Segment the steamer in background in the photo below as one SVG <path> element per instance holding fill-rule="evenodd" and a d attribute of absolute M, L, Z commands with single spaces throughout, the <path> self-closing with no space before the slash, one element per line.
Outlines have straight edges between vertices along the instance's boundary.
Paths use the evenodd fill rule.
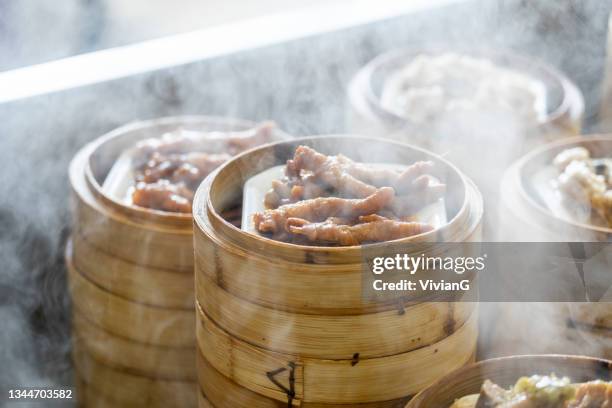
<path fill-rule="evenodd" d="M 193 407 L 197 406 L 192 221 L 191 214 L 165 212 L 132 206 L 109 194 L 101 187 L 111 168 L 123 152 L 141 140 L 159 136 L 180 128 L 195 131 L 234 131 L 252 128 L 254 123 L 238 119 L 195 116 L 156 119 L 124 126 L 85 146 L 72 161 L 70 175 L 74 198 L 74 229 L 66 253 L 70 289 L 73 303 L 73 320 L 74 360 L 77 374 L 84 386 L 81 400 L 93 404 L 95 394 L 120 406 L 170 406 Z"/>

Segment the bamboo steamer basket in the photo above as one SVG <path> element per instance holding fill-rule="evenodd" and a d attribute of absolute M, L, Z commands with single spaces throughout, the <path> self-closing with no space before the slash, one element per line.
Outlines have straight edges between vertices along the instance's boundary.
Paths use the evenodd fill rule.
<path fill-rule="evenodd" d="M 241 120 L 200 116 L 164 118 L 135 123 L 121 127 L 87 145 L 77 155 L 70 165 L 70 179 L 75 199 L 75 230 L 94 248 L 113 257 L 141 266 L 191 274 L 193 270 L 192 220 L 191 214 L 173 213 L 141 208 L 127 205 L 105 194 L 102 189 L 102 184 L 114 162 L 123 152 L 139 141 L 166 133 L 182 127 L 192 130 L 211 131 L 231 131 L 252 128 L 256 123 Z"/>
<path fill-rule="evenodd" d="M 503 237 L 507 241 L 572 242 L 608 242 L 612 240 L 612 229 L 563 219 L 550 212 L 540 200 L 531 181 L 531 177 L 544 166 L 550 165 L 555 156 L 565 149 L 580 146 L 587 148 L 594 157 L 605 155 L 612 157 L 612 135 L 590 135 L 564 139 L 547 145 L 526 155 L 509 168 L 502 179 L 502 186 L 506 199 L 500 210 L 506 215 L 506 223 L 502 225 Z M 607 302 L 577 303 L 538 305 L 531 310 L 540 309 L 557 322 L 559 338 L 563 341 L 551 341 L 551 349 L 538 351 L 550 352 L 582 353 L 609 358 L 612 357 L 612 339 L 610 335 L 612 328 L 612 304 Z M 503 306 L 506 315 L 504 319 L 509 320 L 521 314 L 515 312 L 518 306 Z M 508 343 L 504 348 L 504 353 L 525 352 Z"/>
<path fill-rule="evenodd" d="M 429 159 L 442 164 L 441 172 L 448 184 L 451 198 L 447 204 L 454 216 L 447 225 L 435 231 L 407 240 L 399 240 L 379 246 L 368 246 L 368 251 L 406 252 L 406 243 L 410 243 L 410 249 L 416 253 L 435 253 L 440 251 L 434 242 L 454 242 L 479 241 L 481 236 L 482 199 L 476 187 L 452 165 L 441 158 L 418 148 L 379 139 L 332 136 L 320 138 L 312 138 L 266 146 L 237 157 L 229 162 L 199 187 L 194 203 L 194 248 L 196 260 L 196 277 L 208 277 L 229 292 L 241 298 L 272 308 L 305 314 L 345 315 L 398 308 L 399 298 L 391 298 L 389 303 L 363 299 L 361 266 L 367 252 L 360 247 L 322 247 L 302 246 L 277 242 L 242 231 L 222 218 L 219 210 L 241 201 L 242 186 L 247 179 L 270 167 L 283 164 L 300 143 L 306 143 L 324 152 L 337 153 L 340 145 L 346 154 L 358 160 L 394 163 L 407 163 Z M 376 146 L 368 151 L 367 159 L 355 149 L 359 143 L 369 143 Z M 381 149 L 395 149 L 391 155 Z"/>
<path fill-rule="evenodd" d="M 141 140 L 158 136 L 182 127 L 194 130 L 209 131 L 227 131 L 248 129 L 256 124 L 240 120 L 199 116 L 166 118 L 135 123 L 121 127 L 96 140 L 83 148 L 71 163 L 70 177 L 76 203 L 75 208 L 75 228 L 94 248 L 118 258 L 138 265 L 180 272 L 192 273 L 193 267 L 192 232 L 192 218 L 190 214 L 172 213 L 129 206 L 105 194 L 101 186 L 111 167 L 120 154 Z"/>
<path fill-rule="evenodd" d="M 198 131 L 232 131 L 252 128 L 256 123 L 237 119 L 200 116 L 185 116 L 165 118 L 139 122 L 121 127 L 97 139 L 83 148 L 75 157 L 70 166 L 70 178 L 74 199 L 74 238 L 73 263 L 84 275 L 99 286 L 130 301 L 165 308 L 193 310 L 193 265 L 192 214 L 171 213 L 130 206 L 104 193 L 102 185 L 116 159 L 127 149 L 139 141 L 181 128 Z M 288 136 L 277 129 L 272 138 L 282 139 Z"/>
<path fill-rule="evenodd" d="M 415 253 L 441 253 L 433 242 L 479 241 L 482 200 L 475 186 L 448 162 L 423 150 L 389 141 L 356 137 L 328 136 L 267 145 L 236 157 L 223 166 L 200 187 L 194 201 L 194 238 L 196 281 L 196 298 L 202 308 L 198 318 L 198 344 L 204 358 L 225 377 L 256 394 L 279 401 L 303 404 L 348 404 L 371 403 L 376 406 L 414 394 L 439 376 L 470 361 L 474 356 L 477 334 L 477 315 L 474 302 L 431 302 L 409 300 L 397 295 L 379 299 L 364 297 L 362 292 L 364 264 L 368 255 L 407 251 L 407 242 Z M 328 154 L 342 153 L 358 161 L 405 163 L 429 159 L 439 163 L 439 176 L 450 186 L 446 205 L 450 222 L 434 232 L 415 237 L 364 247 L 322 247 L 287 244 L 244 232 L 225 220 L 220 214 L 240 202 L 244 182 L 261 171 L 284 162 L 301 143 Z M 368 144 L 367 159 L 356 147 Z M 282 370 L 278 379 L 271 379 L 269 373 Z"/>
<path fill-rule="evenodd" d="M 141 376 L 100 363 L 86 352 L 76 345 L 73 350 L 76 374 L 84 384 L 79 387 L 80 394 L 79 399 L 82 404 L 88 407 L 92 406 L 125 407 L 144 407 L 165 408 L 171 406 L 190 407 L 197 406 L 196 384 L 190 381 L 166 380 Z"/>
<path fill-rule="evenodd" d="M 581 356 L 553 355 L 528 355 L 526 356 L 515 356 L 485 360 L 462 368 L 440 379 L 419 394 L 407 404 L 406 408 L 448 407 L 453 404 L 456 399 L 472 394 L 477 394 L 483 382 L 488 379 L 504 387 L 512 386 L 520 377 L 537 374 L 546 375 L 553 373 L 560 377 L 567 376 L 574 382 L 584 382 L 599 379 L 608 381 L 612 379 L 611 371 L 612 361 Z"/>
<path fill-rule="evenodd" d="M 199 348 L 205 359 L 217 370 L 237 383 L 260 394 L 287 403 L 287 389 L 293 390 L 295 400 L 307 403 L 342 404 L 376 402 L 402 398 L 414 394 L 442 375 L 473 360 L 477 338 L 477 313 L 473 313 L 469 320 L 452 334 L 440 341 L 409 352 L 382 357 L 326 360 L 279 353 L 257 347 L 233 337 L 214 323 L 205 313 L 201 312 L 198 321 L 197 332 Z M 281 374 L 276 379 L 283 387 L 270 381 L 269 373 L 282 370 Z M 364 384 L 358 388 L 354 384 Z"/>
<path fill-rule="evenodd" d="M 151 120 L 123 126 L 97 139 L 83 148 L 72 161 L 69 172 L 73 195 L 74 232 L 66 253 L 74 310 L 74 340 L 99 362 L 123 369 L 143 377 L 172 381 L 178 380 L 195 382 L 195 329 L 194 310 L 192 216 L 188 214 L 172 213 L 130 206 L 118 198 L 107 194 L 102 187 L 113 166 L 123 153 L 140 141 L 182 128 L 194 131 L 237 131 L 252 128 L 256 123 L 235 119 L 198 116 L 187 116 Z M 287 137 L 280 131 L 275 131 L 273 137 L 278 139 Z M 195 392 L 191 406 L 197 405 Z"/>

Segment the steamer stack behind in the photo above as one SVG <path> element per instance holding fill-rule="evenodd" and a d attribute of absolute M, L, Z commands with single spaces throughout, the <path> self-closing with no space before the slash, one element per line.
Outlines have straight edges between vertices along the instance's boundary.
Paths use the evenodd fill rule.
<path fill-rule="evenodd" d="M 200 131 L 229 131 L 246 129 L 254 126 L 251 122 L 205 117 L 181 117 L 160 119 L 124 126 L 90 143 L 75 156 L 70 167 L 70 178 L 74 199 L 74 228 L 66 253 L 73 310 L 74 359 L 77 376 L 79 400 L 84 406 L 166 407 L 170 406 L 197 407 L 193 260 L 192 215 L 188 214 L 164 212 L 127 205 L 104 191 L 103 184 L 113 165 L 122 153 L 141 140 L 156 137 L 179 128 Z"/>

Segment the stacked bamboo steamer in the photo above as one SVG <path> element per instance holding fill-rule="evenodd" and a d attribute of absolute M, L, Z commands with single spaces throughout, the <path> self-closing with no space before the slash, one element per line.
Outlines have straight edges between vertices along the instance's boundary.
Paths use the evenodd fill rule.
<path fill-rule="evenodd" d="M 192 218 L 190 214 L 169 213 L 130 206 L 106 194 L 102 185 L 112 166 L 122 153 L 139 141 L 181 128 L 198 131 L 230 131 L 251 128 L 253 123 L 239 120 L 204 117 L 180 117 L 158 119 L 124 126 L 96 140 L 83 148 L 74 158 L 69 169 L 74 198 L 74 229 L 66 254 L 73 310 L 74 361 L 82 392 L 79 399 L 88 406 L 115 406 L 144 407 L 197 406 L 193 269 Z"/>
<path fill-rule="evenodd" d="M 473 360 L 477 337 L 477 311 L 475 302 L 406 301 L 400 296 L 378 300 L 363 296 L 363 272 L 371 253 L 405 253 L 409 243 L 415 252 L 427 254 L 437 250 L 434 242 L 479 241 L 482 204 L 480 193 L 457 169 L 439 157 L 420 149 L 389 141 L 354 137 L 328 136 L 268 145 L 236 157 L 224 165 L 201 185 L 194 201 L 194 238 L 197 312 L 198 372 L 201 391 L 214 407 L 277 407 L 286 406 L 319 407 L 349 406 L 388 407 L 402 406 L 408 398 L 442 375 Z M 363 247 L 328 247 L 302 246 L 275 241 L 241 230 L 222 217 L 223 212 L 241 202 L 245 180 L 271 167 L 284 164 L 301 143 L 327 154 L 342 153 L 358 161 L 409 164 L 419 160 L 432 160 L 437 163 L 449 188 L 446 204 L 450 221 L 444 227 L 422 236 Z"/>
<path fill-rule="evenodd" d="M 555 156 L 565 149 L 580 146 L 587 148 L 593 157 L 612 157 L 612 135 L 588 135 L 579 137 L 566 138 L 544 146 L 523 157 L 509 168 L 502 179 L 503 203 L 501 209 L 504 221 L 501 226 L 504 240 L 511 242 L 529 241 L 546 242 L 610 242 L 612 238 L 612 229 L 570 221 L 554 215 L 539 198 L 533 180 L 534 175 L 545 166 L 550 166 Z M 525 303 L 514 306 L 513 312 L 506 306 L 507 316 L 499 321 L 504 321 L 499 341 L 492 340 L 500 351 L 492 354 L 511 354 L 528 352 L 549 353 L 565 353 L 584 354 L 607 358 L 612 357 L 612 303 L 605 302 L 589 303 L 544 303 Z M 528 329 L 534 336 L 543 339 L 534 344 L 530 339 L 525 344 L 523 338 L 514 341 L 512 336 L 508 336 L 508 319 L 513 320 L 520 319 L 513 327 L 519 328 L 522 323 L 528 323 L 523 319 L 526 313 L 534 317 L 540 314 L 550 320 L 543 325 L 544 319 L 526 319 L 534 324 Z M 606 251 L 600 253 L 599 261 L 610 268 L 612 261 L 608 249 L 607 260 L 605 258 Z M 542 337 L 535 334 L 539 330 L 544 331 Z M 553 329 L 557 329 L 552 338 L 550 336 Z M 548 337 L 551 341 L 544 341 Z M 589 279 L 586 275 L 587 285 Z M 520 329 L 513 332 L 519 333 Z"/>

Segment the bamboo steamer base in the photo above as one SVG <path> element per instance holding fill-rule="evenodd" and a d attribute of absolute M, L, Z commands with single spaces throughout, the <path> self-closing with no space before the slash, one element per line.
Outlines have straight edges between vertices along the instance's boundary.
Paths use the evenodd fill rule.
<path fill-rule="evenodd" d="M 112 406 L 142 408 L 149 407 L 153 408 L 182 407 L 197 407 L 197 388 L 195 382 L 183 381 L 174 381 L 150 378 L 133 374 L 125 371 L 121 371 L 105 365 L 97 361 L 76 345 L 73 351 L 74 355 L 75 368 L 78 374 L 86 384 L 85 389 L 86 399 L 90 392 L 100 397 L 98 398 L 115 404 Z"/>
<path fill-rule="evenodd" d="M 96 248 L 77 232 L 71 241 L 74 267 L 93 283 L 108 291 L 126 299 L 139 303 L 166 308 L 193 310 L 194 295 L 193 282 L 193 272 L 178 272 L 173 270 L 148 267 L 126 261 Z"/>
<path fill-rule="evenodd" d="M 473 313 L 466 323 L 446 338 L 436 343 L 409 352 L 377 358 L 362 359 L 357 356 L 353 359 L 343 360 L 326 360 L 279 353 L 257 347 L 234 337 L 219 327 L 200 309 L 198 316 L 197 332 L 198 346 L 204 357 L 215 369 L 241 386 L 272 399 L 287 402 L 288 390 L 292 390 L 295 400 L 310 403 L 335 404 L 349 404 L 392 400 L 415 394 L 437 378 L 471 361 L 475 353 L 477 336 L 477 312 Z M 272 382 L 268 373 L 275 373 L 274 379 L 277 383 Z M 213 403 L 215 399 L 207 392 Z"/>
<path fill-rule="evenodd" d="M 174 347 L 191 347 L 195 344 L 194 321 L 194 312 L 190 310 L 170 309 L 150 306 L 130 301 L 103 289 L 84 277 L 72 264 L 70 251 L 67 258 L 69 285 L 74 307 L 84 316 L 97 326 L 114 335 L 147 344 Z"/>
<path fill-rule="evenodd" d="M 423 302 L 408 306 L 400 311 L 396 308 L 388 311 L 357 315 L 315 315 L 292 313 L 266 307 L 241 299 L 224 290 L 211 280 L 196 273 L 196 297 L 205 313 L 221 327 L 235 337 L 260 347 L 284 353 L 324 359 L 352 359 L 356 353 L 362 358 L 378 357 L 398 354 L 421 348 L 442 340 L 458 328 L 463 326 L 473 313 L 477 303 L 469 302 Z"/>
<path fill-rule="evenodd" d="M 226 408 L 224 407 L 239 408 L 287 408 L 289 401 L 280 401 L 263 396 L 252 391 L 237 384 L 217 371 L 199 352 L 198 355 L 198 367 L 199 383 L 202 391 L 201 396 L 206 395 L 208 399 L 206 402 L 209 405 L 200 405 L 201 408 L 205 407 Z M 295 407 L 306 408 L 346 408 L 350 407 L 369 408 L 402 408 L 410 398 L 408 397 L 390 401 L 384 401 L 371 403 L 343 404 L 323 404 L 302 402 L 294 400 L 291 405 Z"/>
<path fill-rule="evenodd" d="M 122 369 L 139 375 L 172 380 L 176 379 L 195 381 L 197 377 L 195 367 L 195 348 L 179 348 L 155 346 L 139 343 L 110 334 L 92 324 L 75 309 L 73 315 L 73 339 L 94 358 L 104 364 Z"/>

